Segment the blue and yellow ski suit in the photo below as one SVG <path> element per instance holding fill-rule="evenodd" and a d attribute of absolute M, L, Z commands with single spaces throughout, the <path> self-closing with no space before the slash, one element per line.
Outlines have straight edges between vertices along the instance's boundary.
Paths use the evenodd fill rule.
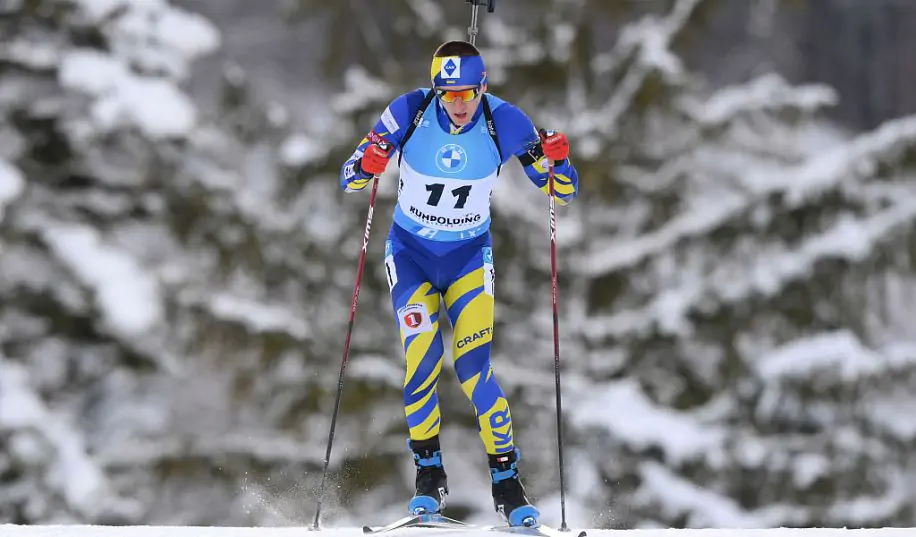
<path fill-rule="evenodd" d="M 492 370 L 490 359 L 494 325 L 494 293 L 495 273 L 490 231 L 490 198 L 500 167 L 514 156 L 519 158 L 529 179 L 539 188 L 547 192 L 547 163 L 540 152 L 539 136 L 532 122 L 519 108 L 490 94 L 483 94 L 490 108 L 496 135 L 495 140 L 482 117 L 484 106 L 479 106 L 469 124 L 456 129 L 436 98 L 427 106 L 406 146 L 401 143 L 405 132 L 426 100 L 429 89 L 417 89 L 393 100 L 341 170 L 341 185 L 347 192 L 363 190 L 371 180 L 359 174 L 359 160 L 368 144 L 384 139 L 400 153 L 400 175 L 397 204 L 386 245 L 384 263 L 406 359 L 404 405 L 411 440 L 426 440 L 439 434 L 440 414 L 436 387 L 444 359 L 444 344 L 440 329 L 440 298 L 444 298 L 448 319 L 453 327 L 452 353 L 457 377 L 476 412 L 480 437 L 489 455 L 514 451 L 512 421 L 508 402 Z M 555 188 L 558 204 L 565 205 L 577 195 L 578 175 L 569 159 L 555 164 Z"/>

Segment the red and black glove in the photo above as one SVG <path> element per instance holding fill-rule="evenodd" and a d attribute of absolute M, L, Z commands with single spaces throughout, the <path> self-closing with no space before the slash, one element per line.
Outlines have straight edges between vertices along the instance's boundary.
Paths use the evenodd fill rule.
<path fill-rule="evenodd" d="M 545 156 L 556 163 L 565 160 L 569 154 L 569 143 L 565 134 L 557 131 L 550 131 L 540 128 L 539 133 L 541 137 L 542 149 Z"/>
<path fill-rule="evenodd" d="M 360 170 L 364 176 L 373 176 L 382 174 L 386 168 L 391 156 L 391 152 L 390 147 L 384 147 L 378 143 L 373 143 L 368 146 L 365 151 L 363 156 L 360 161 Z"/>

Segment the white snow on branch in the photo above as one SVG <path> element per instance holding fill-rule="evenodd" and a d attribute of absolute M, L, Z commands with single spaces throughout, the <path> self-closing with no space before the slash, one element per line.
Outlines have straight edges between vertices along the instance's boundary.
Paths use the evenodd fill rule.
<path fill-rule="evenodd" d="M 50 469 L 45 477 L 47 487 L 60 492 L 70 507 L 87 516 L 93 516 L 101 506 L 100 500 L 107 491 L 107 482 L 103 473 L 96 463 L 87 455 L 84 442 L 77 429 L 60 416 L 50 410 L 29 383 L 29 373 L 23 366 L 9 361 L 0 356 L 0 432 L 10 432 L 21 441 L 10 441 L 14 457 L 31 460 L 49 458 L 45 461 Z M 27 441 L 28 435 L 37 433 L 54 448 L 47 456 L 38 444 Z"/>
<path fill-rule="evenodd" d="M 217 49 L 220 45 L 221 39 L 218 29 L 204 17 L 172 5 L 166 0 L 76 0 L 80 12 L 90 23 L 100 25 L 103 32 L 110 40 L 109 46 L 113 54 L 121 60 L 148 70 L 166 71 L 171 77 L 182 78 L 187 76 L 190 62 Z"/>
<path fill-rule="evenodd" d="M 719 200 L 715 203 L 704 204 L 691 211 L 683 213 L 675 217 L 664 226 L 653 232 L 644 234 L 632 240 L 624 240 L 608 241 L 584 256 L 578 264 L 581 271 L 590 276 L 608 273 L 634 267 L 650 256 L 657 255 L 671 248 L 681 240 L 690 237 L 704 236 L 735 214 L 746 207 L 745 200 L 732 196 Z"/>
<path fill-rule="evenodd" d="M 105 322 L 118 336 L 131 337 L 143 335 L 158 325 L 163 317 L 163 309 L 158 281 L 130 255 L 105 243 L 97 230 L 81 225 L 62 225 L 45 229 L 44 236 L 54 253 L 75 275 L 85 285 L 94 291 L 96 302 L 101 310 Z"/>
<path fill-rule="evenodd" d="M 167 0 L 77 0 L 75 2 L 83 14 L 87 16 L 90 21 L 97 24 L 114 15 L 118 10 L 138 7 L 153 8 L 157 8 L 167 5 Z"/>
<path fill-rule="evenodd" d="M 728 263 L 716 270 L 676 287 L 661 292 L 646 306 L 637 310 L 624 311 L 610 316 L 594 317 L 587 322 L 585 329 L 588 336 L 600 338 L 605 335 L 647 330 L 654 325 L 665 332 L 678 333 L 686 329 L 686 316 L 704 300 L 709 299 L 715 303 L 730 304 L 739 303 L 756 293 L 766 296 L 775 296 L 789 283 L 810 274 L 816 263 L 826 259 L 840 259 L 856 262 L 866 259 L 878 245 L 892 237 L 898 230 L 907 229 L 916 221 L 916 199 L 905 199 L 873 216 L 859 219 L 843 218 L 823 233 L 810 237 L 795 249 L 783 251 L 761 251 L 759 256 L 737 267 Z"/>
<path fill-rule="evenodd" d="M 901 158 L 905 150 L 916 145 L 916 115 L 901 119 L 889 121 L 874 131 L 866 133 L 823 154 L 815 156 L 797 167 L 775 171 L 771 169 L 761 173 L 749 172 L 743 185 L 754 193 L 746 197 L 730 196 L 708 204 L 700 204 L 674 218 L 658 230 L 628 241 L 617 238 L 596 245 L 576 263 L 578 270 L 587 275 L 599 275 L 632 268 L 647 259 L 671 249 L 680 241 L 706 235 L 711 231 L 727 224 L 731 218 L 775 193 L 784 192 L 789 206 L 795 205 L 815 194 L 835 188 L 845 182 L 861 182 L 874 174 L 876 163 L 891 161 Z"/>
<path fill-rule="evenodd" d="M 432 0 L 408 0 L 407 4 L 418 21 L 415 27 L 418 31 L 424 31 L 428 32 L 432 29 L 438 29 L 442 27 L 445 21 L 445 15 L 442 7 L 439 2 Z"/>
<path fill-rule="evenodd" d="M 55 68 L 60 60 L 60 45 L 56 43 L 37 42 L 19 38 L 4 44 L 4 47 L 0 48 L 0 59 L 21 65 L 36 70 L 49 70 Z"/>
<path fill-rule="evenodd" d="M 77 0 L 79 12 L 89 23 L 97 25 L 106 38 L 108 51 L 92 49 L 73 49 L 65 52 L 60 60 L 59 81 L 64 88 L 84 92 L 93 97 L 91 115 L 97 128 L 106 131 L 127 126 L 136 127 L 149 137 L 156 139 L 185 136 L 196 125 L 198 112 L 195 105 L 175 83 L 188 77 L 192 61 L 217 49 L 222 41 L 219 32 L 211 22 L 201 16 L 171 5 L 165 0 Z"/>
<path fill-rule="evenodd" d="M 905 444 L 910 444 L 916 440 L 916 418 L 911 411 L 912 396 L 908 395 L 894 398 L 882 398 L 869 403 L 867 411 L 869 424 L 875 426 L 875 429 L 887 434 Z"/>
<path fill-rule="evenodd" d="M 696 121 L 709 125 L 717 125 L 725 123 L 737 115 L 752 112 L 776 112 L 788 109 L 802 110 L 808 112 L 812 112 L 820 108 L 836 104 L 838 100 L 838 94 L 829 86 L 815 85 L 796 87 L 789 84 L 779 74 L 771 73 L 759 77 L 745 84 L 731 86 L 721 89 L 704 102 L 699 104 L 691 101 L 685 101 L 684 108 Z"/>
<path fill-rule="evenodd" d="M 763 523 L 755 515 L 744 510 L 735 500 L 711 490 L 704 489 L 675 474 L 663 465 L 655 462 L 645 462 L 640 467 L 642 482 L 636 496 L 641 503 L 658 506 L 666 518 L 673 519 L 686 514 L 688 518 L 687 525 L 691 527 L 744 528 L 760 527 Z"/>
<path fill-rule="evenodd" d="M 373 355 L 368 354 L 360 356 L 358 359 L 353 360 L 348 373 L 354 378 L 358 378 L 369 381 L 373 381 L 385 386 L 395 388 L 399 388 L 403 387 L 404 377 L 403 364 L 392 361 L 390 358 L 383 355 Z"/>
<path fill-rule="evenodd" d="M 270 431 L 259 430 L 255 435 L 250 431 L 224 435 L 178 436 L 154 439 L 122 440 L 102 448 L 97 458 L 103 468 L 112 468 L 154 465 L 166 460 L 200 457 L 214 459 L 220 459 L 228 457 L 243 457 L 266 463 L 298 464 L 305 463 L 314 463 L 320 460 L 312 441 L 300 442 L 287 436 L 277 435 Z"/>
<path fill-rule="evenodd" d="M 668 15 L 662 18 L 648 17 L 623 29 L 617 47 L 632 51 L 631 56 L 635 61 L 628 68 L 624 76 L 615 86 L 615 90 L 604 107 L 597 111 L 591 110 L 574 119 L 566 130 L 578 136 L 586 136 L 592 133 L 598 133 L 606 138 L 614 138 L 619 135 L 621 119 L 632 108 L 636 96 L 652 74 L 659 74 L 672 83 L 679 83 L 684 73 L 683 65 L 679 57 L 671 51 L 671 44 L 684 28 L 701 0 L 678 0 Z"/>
<path fill-rule="evenodd" d="M 4 219 L 4 208 L 21 195 L 25 187 L 25 179 L 21 172 L 12 164 L 0 158 L 0 223 Z"/>
<path fill-rule="evenodd" d="M 225 293 L 221 293 L 210 298 L 207 305 L 211 313 L 218 318 L 244 325 L 254 333 L 282 332 L 300 340 L 305 338 L 311 333 L 308 323 L 286 307 L 274 304 L 269 304 Z"/>
<path fill-rule="evenodd" d="M 29 378 L 28 371 L 23 367 L 8 361 L 0 354 L 0 430 L 10 430 L 39 425 L 45 420 L 47 412 L 42 401 L 28 383 Z"/>
<path fill-rule="evenodd" d="M 848 381 L 854 381 L 862 377 L 876 373 L 884 369 L 886 362 L 880 354 L 866 347 L 855 334 L 848 330 L 840 330 L 803 338 L 785 345 L 753 362 L 754 367 L 762 378 L 768 382 L 793 378 L 798 379 L 808 378 L 820 370 L 828 370 Z"/>
<path fill-rule="evenodd" d="M 788 205 L 796 206 L 816 195 L 832 190 L 845 183 L 859 182 L 871 178 L 876 173 L 879 164 L 897 162 L 916 145 L 916 115 L 885 122 L 875 130 L 859 136 L 847 143 L 839 146 L 823 155 L 811 160 L 795 172 L 786 174 L 781 177 L 757 178 L 748 182 L 748 186 L 752 188 L 756 184 L 763 187 L 760 194 L 768 194 L 775 191 L 785 191 Z"/>
<path fill-rule="evenodd" d="M 393 90 L 387 83 L 374 77 L 362 66 L 354 65 L 347 69 L 344 75 L 345 90 L 336 95 L 331 103 L 333 110 L 339 114 L 344 115 L 352 113 L 372 103 L 391 99 Z M 400 126 L 401 129 L 407 126 Z"/>
<path fill-rule="evenodd" d="M 888 489 L 879 495 L 871 496 L 863 496 L 846 501 L 840 501 L 830 506 L 829 515 L 832 520 L 845 521 L 854 525 L 862 524 L 866 525 L 878 520 L 891 520 L 902 510 L 909 509 L 912 503 L 911 494 L 911 487 L 906 476 L 894 473 L 881 476 L 890 483 Z"/>
<path fill-rule="evenodd" d="M 771 296 L 776 294 L 789 282 L 804 276 L 810 272 L 818 261 L 825 259 L 840 259 L 856 262 L 865 260 L 882 241 L 889 239 L 897 229 L 904 229 L 916 220 L 916 199 L 902 201 L 896 205 L 869 218 L 856 219 L 851 217 L 842 218 L 834 225 L 821 234 L 813 236 L 802 243 L 797 250 L 789 251 L 770 257 L 763 255 L 743 277 L 734 278 L 719 287 L 720 294 L 731 302 L 743 299 L 753 292 L 759 292 Z M 709 282 L 711 286 L 716 278 L 725 275 L 713 274 Z"/>
<path fill-rule="evenodd" d="M 95 98 L 90 112 L 98 127 L 105 131 L 127 126 L 136 127 L 149 137 L 155 139 L 185 136 L 197 123 L 197 109 L 191 100 L 173 83 L 166 80 L 132 74 L 123 63 L 111 56 L 91 49 L 73 50 L 63 58 L 59 73 L 60 82 L 65 88 L 84 92 Z"/>
<path fill-rule="evenodd" d="M 111 42 L 114 55 L 144 72 L 164 73 L 177 80 L 184 80 L 188 75 L 193 61 L 217 49 L 221 43 L 220 35 L 215 26 L 202 16 L 166 5 L 162 7 L 133 8 L 106 27 L 106 34 Z"/>
<path fill-rule="evenodd" d="M 723 431 L 703 424 L 693 416 L 656 405 L 644 394 L 638 383 L 631 381 L 622 381 L 600 386 L 584 391 L 590 395 L 576 405 L 576 412 L 572 418 L 576 428 L 595 427 L 606 429 L 614 438 L 637 450 L 644 450 L 653 447 L 660 447 L 673 462 L 677 463 L 701 454 L 710 449 L 719 445 L 723 438 Z"/>
<path fill-rule="evenodd" d="M 327 144 L 315 138 L 302 134 L 293 134 L 284 140 L 279 149 L 279 156 L 282 163 L 287 166 L 294 167 L 304 166 L 323 156 L 327 153 Z"/>

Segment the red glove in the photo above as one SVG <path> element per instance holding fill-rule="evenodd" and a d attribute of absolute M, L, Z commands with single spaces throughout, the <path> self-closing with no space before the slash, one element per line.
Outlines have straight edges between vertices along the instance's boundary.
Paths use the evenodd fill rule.
<path fill-rule="evenodd" d="M 372 176 L 382 174 L 385 170 L 390 158 L 390 149 L 386 149 L 382 147 L 377 143 L 373 143 L 367 147 L 363 156 L 361 159 L 360 168 L 363 173 Z"/>
<path fill-rule="evenodd" d="M 567 158 L 569 154 L 569 143 L 565 134 L 557 131 L 548 131 L 542 128 L 539 132 L 541 137 L 543 153 L 549 159 L 555 161 L 561 161 Z"/>

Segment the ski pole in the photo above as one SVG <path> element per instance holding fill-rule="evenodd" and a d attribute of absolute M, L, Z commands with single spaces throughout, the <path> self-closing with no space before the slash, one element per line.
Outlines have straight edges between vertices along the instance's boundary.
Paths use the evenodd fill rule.
<path fill-rule="evenodd" d="M 325 492 L 325 485 L 328 472 L 329 464 L 340 406 L 346 369 L 348 364 L 351 339 L 357 307 L 361 281 L 363 275 L 372 221 L 376 199 L 379 179 L 379 175 L 374 175 L 361 251 L 359 257 L 351 303 L 348 326 L 344 347 L 344 351 L 339 374 L 337 390 L 327 443 L 326 453 L 323 462 L 323 472 L 318 491 L 317 507 L 311 530 L 319 530 L 319 520 Z M 390 145 L 380 141 L 379 145 L 384 151 L 389 151 Z"/>
<path fill-rule="evenodd" d="M 548 184 L 550 232 L 551 282 L 553 319 L 554 361 L 556 393 L 557 434 L 561 513 L 561 531 L 569 531 L 566 520 L 566 508 L 562 427 L 562 406 L 560 372 L 559 332 L 558 303 L 558 287 L 556 241 L 556 219 L 555 182 L 554 161 L 548 160 Z"/>
<path fill-rule="evenodd" d="M 475 45 L 476 37 L 478 33 L 478 9 L 482 0 L 466 0 L 467 3 L 471 4 L 472 9 L 471 24 L 468 29 L 469 41 L 472 45 Z M 495 11 L 495 0 L 487 0 L 487 11 L 491 13 Z"/>

